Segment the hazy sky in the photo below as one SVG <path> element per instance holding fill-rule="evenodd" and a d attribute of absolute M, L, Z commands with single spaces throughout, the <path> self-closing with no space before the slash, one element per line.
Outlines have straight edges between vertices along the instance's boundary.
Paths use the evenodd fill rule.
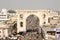
<path fill-rule="evenodd" d="M 11 8 L 16 9 L 51 9 L 56 10 L 60 10 L 60 0 L 0 0 L 0 9 L 4 8 L 9 9 Z"/>

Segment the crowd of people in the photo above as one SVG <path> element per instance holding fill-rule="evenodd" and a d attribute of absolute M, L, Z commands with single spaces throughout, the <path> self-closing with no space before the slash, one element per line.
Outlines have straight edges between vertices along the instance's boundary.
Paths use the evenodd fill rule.
<path fill-rule="evenodd" d="M 44 39 L 41 33 L 33 32 L 25 32 L 27 33 L 22 33 L 22 35 L 17 36 L 17 38 L 16 39 L 11 37 L 10 38 L 0 39 L 3 40 L 40 40 Z"/>
<path fill-rule="evenodd" d="M 16 39 L 21 40 L 42 40 L 43 39 L 42 35 L 37 33 L 38 32 L 29 32 L 24 35 L 21 35 Z"/>

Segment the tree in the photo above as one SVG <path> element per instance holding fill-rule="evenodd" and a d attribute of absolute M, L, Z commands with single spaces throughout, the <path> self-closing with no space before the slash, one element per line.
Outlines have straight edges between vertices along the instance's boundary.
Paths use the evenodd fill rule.
<path fill-rule="evenodd" d="M 9 10 L 6 12 L 11 13 L 15 13 L 17 12 L 13 10 Z"/>

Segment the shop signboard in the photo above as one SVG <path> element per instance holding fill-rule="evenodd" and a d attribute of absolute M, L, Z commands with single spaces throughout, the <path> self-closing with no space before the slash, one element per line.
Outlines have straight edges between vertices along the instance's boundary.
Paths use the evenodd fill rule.
<path fill-rule="evenodd" d="M 60 28 L 57 28 L 56 31 L 56 35 L 55 33 L 56 40 L 60 40 Z"/>

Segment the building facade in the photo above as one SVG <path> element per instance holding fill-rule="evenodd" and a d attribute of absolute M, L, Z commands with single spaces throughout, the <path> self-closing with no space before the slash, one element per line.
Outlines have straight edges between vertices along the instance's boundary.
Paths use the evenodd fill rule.
<path fill-rule="evenodd" d="M 26 24 L 27 26 L 26 22 L 28 21 L 26 21 L 29 16 L 33 15 L 37 17 L 38 17 L 39 21 L 39 25 L 42 27 L 44 25 L 49 26 L 47 25 L 51 25 L 49 27 L 52 25 L 57 25 L 58 23 L 58 18 L 59 20 L 58 16 L 58 12 L 50 10 L 17 10 L 17 33 L 26 31 L 27 30 L 26 27 L 27 29 Z"/>

